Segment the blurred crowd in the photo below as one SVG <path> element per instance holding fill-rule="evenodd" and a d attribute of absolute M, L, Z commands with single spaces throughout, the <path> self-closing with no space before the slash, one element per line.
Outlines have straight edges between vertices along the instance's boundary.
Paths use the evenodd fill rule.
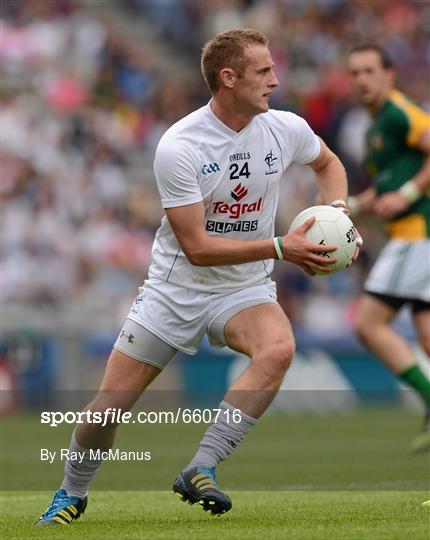
<path fill-rule="evenodd" d="M 3 201 L 1 254 L 2 264 L 2 297 L 4 304 L 47 305 L 57 309 L 75 304 L 84 310 L 96 307 L 99 312 L 125 308 L 146 276 L 153 236 L 162 214 L 152 172 L 152 160 L 159 137 L 170 124 L 209 100 L 199 73 L 199 54 L 202 43 L 215 32 L 241 26 L 256 27 L 268 35 L 281 86 L 273 95 L 272 107 L 299 112 L 343 159 L 347 168 L 353 193 L 367 185 L 361 166 L 364 151 L 362 135 L 369 121 L 365 112 L 354 103 L 344 66 L 347 51 L 354 45 L 372 40 L 385 46 L 397 63 L 400 86 L 419 102 L 429 107 L 428 78 L 430 59 L 430 8 L 425 2 L 316 0 L 312 1 L 204 0 L 184 2 L 177 0 L 123 0 L 110 4 L 71 0 L 4 0 L 1 5 L 0 33 L 1 89 L 1 196 Z M 292 319 L 315 328 L 314 314 L 325 308 L 330 315 L 317 321 L 321 331 L 339 331 L 339 316 L 348 323 L 364 274 L 382 238 L 378 235 L 365 235 L 375 223 L 364 222 L 362 233 L 369 238 L 366 252 L 354 269 L 329 278 L 311 280 L 292 265 L 276 265 L 280 299 Z M 282 188 L 278 228 L 284 232 L 296 213 L 313 203 L 315 194 L 311 172 L 293 165 Z M 190 65 L 189 79 L 174 71 L 174 60 L 166 70 L 156 55 L 153 39 Z M 144 21 L 157 31 L 136 40 L 115 23 L 115 16 L 127 21 L 134 30 Z"/>
<path fill-rule="evenodd" d="M 15 1 L 2 5 L 0 58 L 2 66 L 1 160 L 3 212 L 2 221 L 2 294 L 4 302 L 16 301 L 31 304 L 57 304 L 74 301 L 107 307 L 114 305 L 118 297 L 132 296 L 147 272 L 153 235 L 162 212 L 153 185 L 151 158 L 142 159 L 146 151 L 153 151 L 163 131 L 175 120 L 190 110 L 180 88 L 176 88 L 157 71 L 154 58 L 136 45 L 132 46 L 96 13 L 77 2 L 66 0 L 51 2 L 35 0 Z"/>

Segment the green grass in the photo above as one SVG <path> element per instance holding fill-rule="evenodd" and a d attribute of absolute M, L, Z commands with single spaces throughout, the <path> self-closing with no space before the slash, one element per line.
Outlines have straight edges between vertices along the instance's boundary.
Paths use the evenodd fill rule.
<path fill-rule="evenodd" d="M 151 462 L 113 462 L 105 464 L 93 484 L 87 513 L 70 527 L 34 528 L 34 522 L 46 508 L 52 495 L 62 479 L 64 463 L 58 460 L 52 465 L 40 462 L 40 446 L 56 449 L 67 447 L 72 427 L 49 428 L 41 425 L 37 415 L 17 415 L 2 419 L 1 440 L 1 476 L 3 493 L 1 499 L 1 538 L 49 538 L 124 539 L 143 538 L 168 540 L 202 538 L 209 540 L 218 539 L 359 540 L 430 540 L 430 509 L 421 507 L 421 503 L 429 498 L 430 462 L 428 454 L 410 455 L 408 445 L 420 426 L 420 418 L 401 409 L 367 409 L 344 414 L 290 416 L 279 414 L 264 416 L 247 439 L 218 470 L 220 485 L 233 497 L 233 510 L 224 516 L 213 518 L 199 508 L 186 505 L 167 492 L 176 474 L 194 452 L 206 425 L 146 426 L 121 426 L 117 447 L 126 450 L 151 450 Z"/>
<path fill-rule="evenodd" d="M 250 539 L 327 540 L 428 540 L 430 510 L 420 505 L 426 495 L 421 492 L 380 492 L 231 492 L 234 506 L 230 513 L 220 517 L 212 517 L 203 512 L 199 507 L 183 504 L 170 493 L 160 492 L 93 492 L 86 512 L 78 521 L 69 526 L 61 526 L 50 528 L 35 528 L 34 521 L 47 504 L 51 494 L 46 492 L 32 493 L 5 492 L 2 497 L 2 516 L 1 537 L 5 539 L 40 538 L 55 538 L 116 539 L 139 539 L 144 538 L 170 540 L 200 538 L 234 540 Z"/>
<path fill-rule="evenodd" d="M 413 491 L 429 489 L 430 463 L 428 455 L 410 455 L 408 448 L 411 440 L 419 429 L 421 418 L 400 409 L 371 409 L 345 414 L 287 416 L 282 414 L 264 416 L 249 434 L 246 440 L 219 469 L 218 475 L 221 483 L 227 490 L 266 491 L 316 490 L 320 491 L 341 490 L 404 490 Z M 206 429 L 205 425 L 136 425 L 122 425 L 117 440 L 117 447 L 122 450 L 150 450 L 152 458 L 149 462 L 133 461 L 107 463 L 101 469 L 92 486 L 93 490 L 164 491 L 169 488 L 174 477 L 194 453 L 199 440 Z M 73 426 L 65 425 L 55 428 L 40 425 L 39 416 L 10 416 L 2 420 L 1 439 L 1 489 L 7 491 L 44 491 L 53 489 L 62 477 L 64 463 L 57 458 L 53 464 L 40 461 L 40 447 L 56 450 L 68 446 Z"/>

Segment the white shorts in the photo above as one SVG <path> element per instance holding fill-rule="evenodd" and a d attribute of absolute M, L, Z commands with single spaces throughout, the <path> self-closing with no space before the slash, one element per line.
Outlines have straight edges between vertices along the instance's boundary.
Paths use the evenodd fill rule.
<path fill-rule="evenodd" d="M 127 317 L 140 325 L 169 345 L 188 354 L 194 355 L 198 350 L 201 340 L 206 332 L 212 345 L 219 347 L 226 346 L 224 328 L 229 319 L 246 308 L 267 303 L 276 303 L 277 299 L 276 290 L 276 283 L 270 280 L 266 283 L 260 284 L 230 293 L 202 292 L 184 288 L 164 281 L 152 279 L 145 281 L 144 286 L 139 289 L 139 294 L 134 301 Z"/>
<path fill-rule="evenodd" d="M 411 243 L 397 240 L 390 240 L 384 248 L 373 266 L 364 286 L 366 291 L 402 298 L 419 300 L 430 302 L 430 239 Z"/>

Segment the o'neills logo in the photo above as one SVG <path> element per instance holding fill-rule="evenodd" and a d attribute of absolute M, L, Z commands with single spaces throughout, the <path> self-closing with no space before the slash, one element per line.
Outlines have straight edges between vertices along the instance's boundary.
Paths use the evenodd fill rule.
<path fill-rule="evenodd" d="M 230 204 L 222 202 L 217 202 L 213 203 L 213 214 L 228 214 L 228 218 L 236 219 L 245 213 L 258 212 L 262 210 L 262 196 L 256 202 L 250 203 L 238 203 Z"/>

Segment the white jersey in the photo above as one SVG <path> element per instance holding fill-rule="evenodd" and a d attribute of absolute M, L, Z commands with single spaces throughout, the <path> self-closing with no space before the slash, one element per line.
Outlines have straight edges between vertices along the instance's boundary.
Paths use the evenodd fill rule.
<path fill-rule="evenodd" d="M 273 237 L 279 190 L 279 182 L 283 173 L 292 162 L 306 164 L 317 158 L 320 152 L 319 140 L 304 119 L 290 112 L 274 110 L 255 116 L 251 122 L 238 133 L 232 130 L 218 119 L 207 104 L 171 126 L 162 137 L 157 148 L 154 164 L 154 170 L 163 208 L 183 206 L 203 201 L 205 212 L 205 227 L 207 234 L 245 240 L 265 239 Z M 191 264 L 181 249 L 165 215 L 155 237 L 152 253 L 152 263 L 149 270 L 149 277 L 166 281 L 191 289 L 210 292 L 227 292 L 265 282 L 273 270 L 274 259 L 224 266 L 200 267 Z"/>

